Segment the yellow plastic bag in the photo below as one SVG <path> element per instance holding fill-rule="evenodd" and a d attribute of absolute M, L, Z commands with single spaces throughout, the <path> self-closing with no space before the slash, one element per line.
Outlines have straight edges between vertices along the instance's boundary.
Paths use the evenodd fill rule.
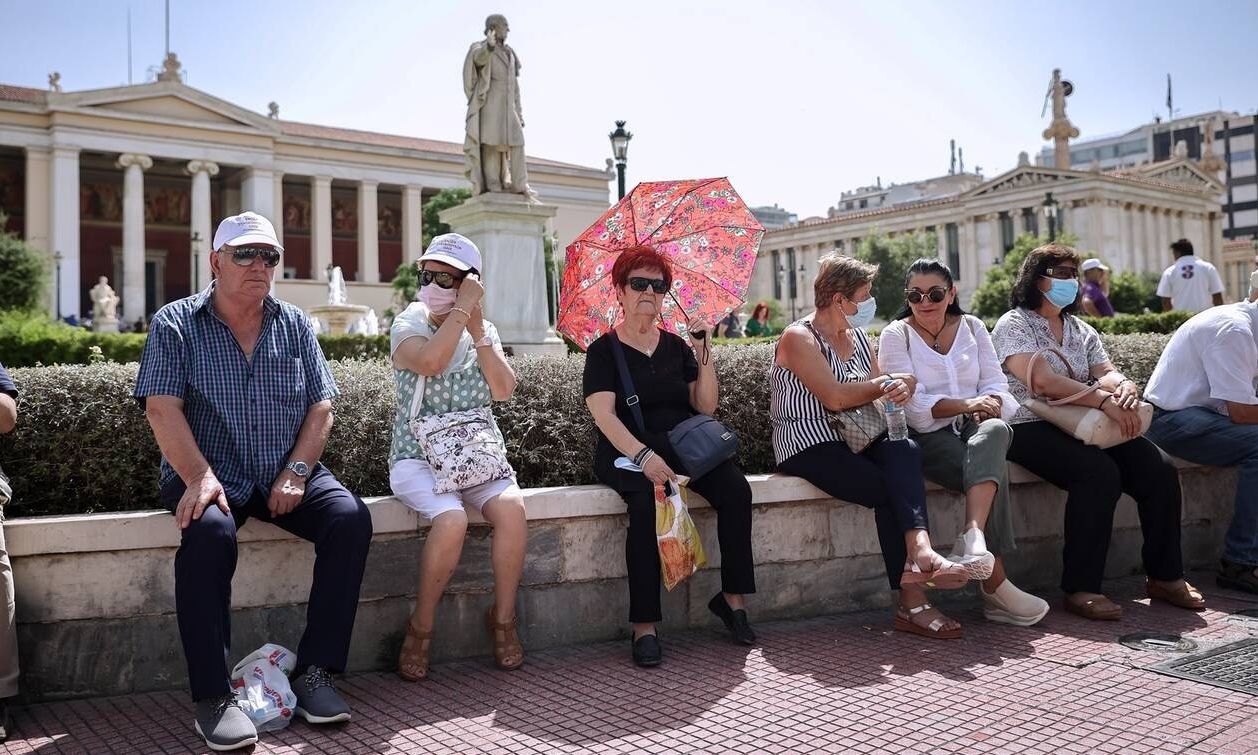
<path fill-rule="evenodd" d="M 707 564 L 705 551 L 694 523 L 689 515 L 680 490 L 670 483 L 667 492 L 664 486 L 656 484 L 655 489 L 657 542 L 661 560 L 661 571 L 666 589 L 670 590 Z"/>

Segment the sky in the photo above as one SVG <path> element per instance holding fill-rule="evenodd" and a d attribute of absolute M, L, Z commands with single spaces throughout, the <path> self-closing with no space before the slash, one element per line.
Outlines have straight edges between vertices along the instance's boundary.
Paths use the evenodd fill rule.
<path fill-rule="evenodd" d="M 801 216 L 823 215 L 845 190 L 872 184 L 918 180 L 948 172 L 950 139 L 957 139 L 969 171 L 978 165 L 989 178 L 1016 166 L 1018 152 L 1038 153 L 1048 118 L 1039 116 L 1053 67 L 1076 86 L 1067 111 L 1084 138 L 1128 130 L 1166 113 L 1167 73 L 1171 74 L 1177 116 L 1222 109 L 1248 114 L 1258 109 L 1258 77 L 1252 48 L 1258 35 L 1258 1 L 1226 0 L 1193 6 L 1179 2 L 1112 0 L 1105 2 L 855 2 L 660 0 L 608 3 L 595 0 L 372 0 L 366 3 L 341 0 L 170 0 L 170 46 L 185 66 L 186 84 L 263 114 L 275 100 L 284 119 L 461 142 L 465 107 L 460 70 L 469 45 L 481 38 L 485 15 L 503 12 L 511 25 L 509 41 L 522 62 L 521 81 L 527 150 L 536 156 L 602 168 L 611 153 L 607 135 L 622 118 L 633 135 L 628 154 L 628 182 L 727 175 L 750 205 L 777 204 Z M 42 88 L 55 69 L 66 91 L 144 82 L 164 57 L 164 0 L 0 0 L 0 28 L 10 30 L 0 48 L 0 82 Z M 131 65 L 128 71 L 127 11 L 131 16 Z"/>

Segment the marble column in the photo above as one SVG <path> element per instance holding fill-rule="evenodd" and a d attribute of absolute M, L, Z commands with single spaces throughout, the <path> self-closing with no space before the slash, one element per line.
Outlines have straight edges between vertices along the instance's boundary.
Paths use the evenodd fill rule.
<path fill-rule="evenodd" d="M 373 180 L 362 180 L 359 184 L 357 197 L 358 237 L 357 251 L 358 255 L 358 270 L 356 280 L 369 283 L 380 283 L 379 260 L 378 215 L 378 198 L 377 194 L 378 182 Z"/>
<path fill-rule="evenodd" d="M 211 279 L 210 256 L 213 252 L 213 219 L 211 215 L 211 178 L 219 173 L 219 166 L 213 162 L 202 160 L 193 160 L 186 165 L 186 172 L 192 176 L 190 216 L 191 220 L 190 233 L 200 239 L 192 244 L 191 252 L 193 256 L 191 290 L 198 291 L 209 285 Z"/>
<path fill-rule="evenodd" d="M 275 170 L 272 176 L 272 203 L 274 215 L 271 219 L 275 230 L 277 239 L 283 244 L 284 209 L 283 200 L 283 172 Z M 281 277 L 277 273 L 277 277 Z"/>
<path fill-rule="evenodd" d="M 55 256 L 60 254 L 59 316 L 78 315 L 83 314 L 80 301 L 80 192 L 79 147 L 56 145 L 52 148 L 49 214 L 49 251 Z M 57 276 L 57 269 L 54 263 L 53 276 Z"/>
<path fill-rule="evenodd" d="M 273 171 L 269 168 L 247 167 L 241 182 L 241 204 L 243 211 L 252 211 L 265 217 L 275 225 L 278 219 L 274 202 Z"/>
<path fill-rule="evenodd" d="M 1163 242 L 1160 244 L 1160 248 L 1165 250 L 1165 258 L 1173 259 L 1172 254 L 1169 250 L 1169 245 L 1180 237 L 1174 235 L 1172 211 L 1168 209 L 1160 210 L 1160 217 Z"/>
<path fill-rule="evenodd" d="M 311 279 L 320 280 L 327 280 L 327 268 L 332 262 L 332 237 L 331 176 L 312 176 L 311 181 L 311 212 L 310 223 L 311 245 Z"/>
<path fill-rule="evenodd" d="M 132 153 L 124 153 L 117 160 L 117 166 L 125 170 L 123 200 L 123 242 L 121 308 L 121 320 L 132 324 L 145 315 L 145 215 L 143 171 L 152 167 L 152 159 L 147 155 Z"/>
<path fill-rule="evenodd" d="M 1157 208 L 1150 206 L 1144 206 L 1144 226 L 1145 230 L 1144 241 L 1144 255 L 1146 270 L 1160 272 L 1165 266 L 1161 265 L 1162 257 L 1159 253 L 1161 249 L 1161 243 L 1157 213 Z"/>
<path fill-rule="evenodd" d="M 50 191 L 51 149 L 44 147 L 27 147 L 25 151 L 25 205 L 24 238 L 27 243 L 43 251 L 48 251 L 49 247 Z"/>
<path fill-rule="evenodd" d="M 419 259 L 423 252 L 422 186 L 411 184 L 403 186 L 402 193 L 402 241 L 403 261 L 412 262 Z"/>

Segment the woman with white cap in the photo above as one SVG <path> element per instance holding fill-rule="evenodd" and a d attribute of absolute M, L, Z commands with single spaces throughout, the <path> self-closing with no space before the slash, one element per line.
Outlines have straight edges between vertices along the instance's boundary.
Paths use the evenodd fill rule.
<path fill-rule="evenodd" d="M 516 630 L 515 602 L 523 566 L 527 529 L 522 495 L 510 465 L 506 462 L 502 436 L 489 407 L 493 401 L 506 401 L 512 394 L 517 380 L 504 355 L 495 326 L 482 317 L 481 255 L 474 243 L 457 233 L 437 235 L 419 260 L 420 298 L 395 319 L 390 334 L 397 400 L 390 456 L 390 485 L 396 497 L 432 522 L 421 555 L 416 607 L 408 621 L 398 663 L 398 675 L 410 682 L 427 677 L 436 607 L 459 560 L 468 522 L 464 505 L 477 509 L 494 529 L 491 549 L 495 602 L 486 619 L 491 635 L 496 664 L 505 671 L 521 667 L 525 657 Z"/>

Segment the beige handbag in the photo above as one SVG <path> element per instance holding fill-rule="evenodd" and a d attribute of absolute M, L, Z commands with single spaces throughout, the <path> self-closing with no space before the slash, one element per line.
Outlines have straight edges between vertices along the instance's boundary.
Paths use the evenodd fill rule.
<path fill-rule="evenodd" d="M 1053 424 L 1065 432 L 1086 444 L 1104 449 L 1118 445 L 1132 439 L 1124 436 L 1120 425 L 1100 409 L 1075 405 L 1071 403 L 1095 389 L 1091 386 L 1065 398 L 1046 400 L 1038 397 L 1032 378 L 1036 364 L 1047 352 L 1057 355 L 1067 367 L 1068 377 L 1075 379 L 1070 373 L 1069 363 L 1064 355 L 1057 349 L 1049 347 L 1034 353 L 1028 363 L 1025 383 L 1029 393 L 1032 397 L 1023 402 L 1023 406 L 1041 418 Z M 1141 424 L 1140 436 L 1144 434 L 1152 422 L 1153 406 L 1142 400 L 1137 408 Z"/>

